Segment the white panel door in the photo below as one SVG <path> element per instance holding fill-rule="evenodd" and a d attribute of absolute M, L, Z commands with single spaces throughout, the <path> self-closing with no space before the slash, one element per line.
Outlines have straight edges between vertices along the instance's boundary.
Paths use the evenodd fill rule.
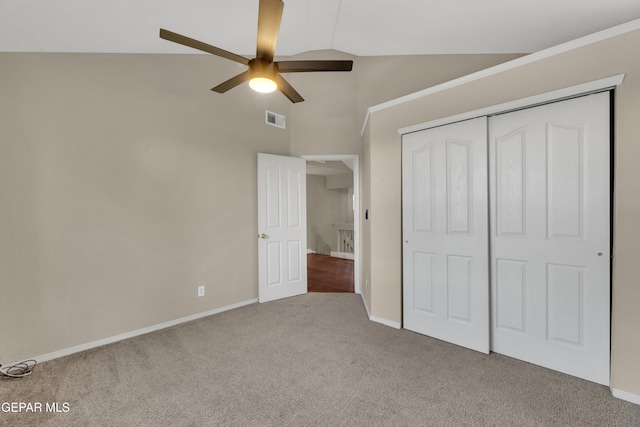
<path fill-rule="evenodd" d="M 481 118 L 403 135 L 402 159 L 403 175 L 402 191 L 403 207 L 403 288 L 404 328 L 486 353 L 489 353 L 489 294 L 487 162 L 486 118 Z"/>
<path fill-rule="evenodd" d="M 602 93 L 492 117 L 489 122 L 490 148 L 492 281 L 492 351 L 513 357 L 603 384 L 609 385 L 610 322 L 610 162 L 609 93 Z"/>
<path fill-rule="evenodd" d="M 306 293 L 307 289 L 306 228 L 306 161 L 302 159 L 258 153 L 258 217 L 259 289 L 259 301 L 264 302 Z"/>

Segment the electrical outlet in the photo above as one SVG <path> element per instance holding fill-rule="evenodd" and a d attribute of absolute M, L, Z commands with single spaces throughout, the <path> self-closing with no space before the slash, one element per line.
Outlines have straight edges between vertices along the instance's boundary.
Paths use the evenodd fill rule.
<path fill-rule="evenodd" d="M 198 294 L 197 292 L 198 297 L 203 297 L 205 294 L 205 286 L 198 286 Z"/>

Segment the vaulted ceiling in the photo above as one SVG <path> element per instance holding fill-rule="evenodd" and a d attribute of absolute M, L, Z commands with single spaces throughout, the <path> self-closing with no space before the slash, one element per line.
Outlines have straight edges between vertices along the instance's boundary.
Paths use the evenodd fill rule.
<path fill-rule="evenodd" d="M 478 53 L 530 53 L 623 23 L 640 18 L 640 0 L 361 0 L 286 0 L 276 55 L 291 55 L 307 51 L 333 49 L 361 56 L 416 54 Z M 129 53 L 193 53 L 197 51 L 160 39 L 158 33 L 160 27 L 171 30 L 239 54 L 253 55 L 255 47 L 258 0 L 0 0 L 0 52 L 106 52 Z"/>

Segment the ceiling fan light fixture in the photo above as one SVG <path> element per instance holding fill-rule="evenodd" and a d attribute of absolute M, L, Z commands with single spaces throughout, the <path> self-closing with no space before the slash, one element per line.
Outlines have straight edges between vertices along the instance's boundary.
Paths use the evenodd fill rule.
<path fill-rule="evenodd" d="M 276 82 L 271 79 L 264 77 L 253 77 L 249 82 L 249 86 L 255 91 L 262 93 L 269 93 L 274 91 L 278 88 Z"/>
<path fill-rule="evenodd" d="M 289 73 L 324 72 L 331 71 L 352 71 L 353 60 L 328 60 L 274 61 L 275 49 L 281 22 L 284 5 L 283 0 L 259 0 L 258 13 L 258 24 L 256 57 L 251 59 L 164 29 L 160 29 L 160 37 L 167 40 L 224 58 L 231 60 L 248 68 L 243 72 L 210 89 L 218 93 L 224 93 L 248 81 L 251 88 L 256 91 L 266 93 L 278 90 L 293 103 L 303 102 L 304 98 L 281 76 L 280 72 Z"/>

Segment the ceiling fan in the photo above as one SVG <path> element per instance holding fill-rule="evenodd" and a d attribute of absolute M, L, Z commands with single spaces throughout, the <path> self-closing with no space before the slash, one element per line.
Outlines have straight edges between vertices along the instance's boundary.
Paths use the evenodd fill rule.
<path fill-rule="evenodd" d="M 302 97 L 279 73 L 310 72 L 343 71 L 352 71 L 353 60 L 318 60 L 284 61 L 274 62 L 275 49 L 284 6 L 284 2 L 280 0 L 259 0 L 256 58 L 250 59 L 196 40 L 164 29 L 160 29 L 160 37 L 167 40 L 219 56 L 248 66 L 248 70 L 210 89 L 221 94 L 247 81 L 252 89 L 261 92 L 271 92 L 277 89 L 281 92 L 293 103 L 304 101 Z"/>

